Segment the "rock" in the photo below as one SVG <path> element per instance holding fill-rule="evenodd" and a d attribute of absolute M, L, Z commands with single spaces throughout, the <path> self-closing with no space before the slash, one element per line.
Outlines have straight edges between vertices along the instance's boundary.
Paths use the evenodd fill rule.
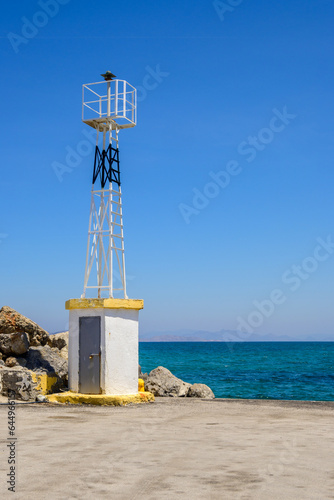
<path fill-rule="evenodd" d="M 47 392 L 59 392 L 60 390 L 67 389 L 67 362 L 56 352 L 48 346 L 40 347 L 31 348 L 25 356 L 28 359 L 18 358 L 21 364 L 23 359 L 30 368 L 17 365 L 13 367 L 4 367 L 0 369 L 0 393 L 6 397 L 10 391 L 15 391 L 15 398 L 25 400 L 34 400 L 39 393 L 43 395 Z M 7 360 L 13 359 L 17 362 L 16 358 L 7 358 Z"/>
<path fill-rule="evenodd" d="M 67 381 L 68 371 L 68 364 L 66 360 L 60 356 L 58 348 L 52 348 L 46 344 L 45 346 L 41 346 L 30 348 L 28 352 L 24 356 L 26 363 L 26 368 L 33 371 L 41 371 L 46 372 L 50 374 L 54 373 L 65 382 Z"/>
<path fill-rule="evenodd" d="M 46 396 L 42 395 L 37 395 L 36 398 L 36 402 L 44 403 L 49 401 L 48 400 Z"/>
<path fill-rule="evenodd" d="M 16 359 L 19 366 L 20 365 L 22 367 L 26 367 L 27 363 L 27 360 L 25 358 L 21 357 L 17 357 Z"/>
<path fill-rule="evenodd" d="M 69 332 L 67 331 L 68 332 L 63 332 L 55 334 L 50 335 L 48 341 L 48 345 L 53 348 L 57 348 L 59 350 L 59 354 L 63 359 L 68 360 L 68 346 Z"/>
<path fill-rule="evenodd" d="M 145 390 L 150 392 L 157 396 L 185 397 L 186 396 L 191 385 L 174 376 L 169 370 L 160 366 L 150 372 L 146 381 L 145 382 Z"/>
<path fill-rule="evenodd" d="M 1 368 L 0 373 L 0 391 L 2 395 L 7 396 L 10 391 L 15 391 L 15 399 L 30 400 L 34 400 L 40 393 L 44 396 L 43 392 L 58 392 L 63 389 L 67 389 L 68 367 L 67 361 L 59 355 L 60 351 L 56 348 L 55 349 L 47 345 L 43 346 L 32 347 L 24 354 L 16 359 L 12 357 L 7 358 L 5 367 Z M 12 360 L 14 360 L 16 366 L 12 367 Z"/>
<path fill-rule="evenodd" d="M 68 349 L 69 348 L 65 347 L 63 348 L 59 351 L 59 355 L 65 360 L 68 361 Z"/>
<path fill-rule="evenodd" d="M 9 334 L 0 334 L 0 350 L 3 354 L 8 355 L 20 355 L 25 353 L 29 348 L 30 343 L 28 336 L 25 332 L 16 332 Z"/>
<path fill-rule="evenodd" d="M 138 378 L 144 380 L 145 382 L 148 378 L 148 374 L 146 373 L 142 373 L 141 367 L 142 366 L 138 365 Z"/>
<path fill-rule="evenodd" d="M 49 336 L 47 332 L 32 321 L 8 306 L 4 306 L 0 311 L 0 333 L 7 334 L 25 332 L 28 334 L 31 347 L 32 346 L 45 345 L 47 342 Z"/>
<path fill-rule="evenodd" d="M 55 334 L 50 335 L 48 339 L 47 343 L 50 347 L 57 348 L 61 350 L 64 348 L 68 349 L 68 344 L 69 332 L 67 331 L 68 332 L 63 332 Z"/>
<path fill-rule="evenodd" d="M 13 367 L 17 365 L 18 364 L 16 358 L 14 357 L 8 357 L 5 362 L 5 365 L 8 367 Z"/>
<path fill-rule="evenodd" d="M 195 383 L 189 389 L 188 394 L 187 392 L 187 397 L 193 397 L 209 399 L 214 399 L 215 397 L 214 392 L 207 386 L 208 385 Z"/>
<path fill-rule="evenodd" d="M 7 397 L 9 396 L 15 399 L 26 401 L 33 399 L 34 400 L 36 396 L 36 392 L 32 382 L 31 375 L 28 371 L 25 370 L 20 367 L 16 368 L 8 368 L 1 370 L 1 394 Z"/>

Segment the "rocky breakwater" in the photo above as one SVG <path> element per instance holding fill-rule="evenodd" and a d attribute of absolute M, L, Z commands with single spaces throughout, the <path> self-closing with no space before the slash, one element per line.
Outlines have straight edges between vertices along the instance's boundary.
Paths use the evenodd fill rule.
<path fill-rule="evenodd" d="M 157 367 L 148 374 L 142 374 L 141 369 L 139 365 L 139 378 L 144 379 L 145 390 L 151 392 L 154 396 L 167 397 L 194 397 L 206 399 L 214 399 L 215 396 L 212 390 L 205 384 L 196 383 L 192 385 L 183 381 L 172 374 L 168 369 L 161 366 Z"/>
<path fill-rule="evenodd" d="M 62 338 L 54 336 L 50 337 L 48 333 L 33 321 L 27 318 L 8 306 L 4 306 L 0 311 L 0 393 L 7 397 L 9 391 L 14 391 L 16 399 L 33 400 L 40 394 L 55 392 L 67 387 L 68 375 L 67 357 L 65 352 L 67 348 L 66 335 Z"/>

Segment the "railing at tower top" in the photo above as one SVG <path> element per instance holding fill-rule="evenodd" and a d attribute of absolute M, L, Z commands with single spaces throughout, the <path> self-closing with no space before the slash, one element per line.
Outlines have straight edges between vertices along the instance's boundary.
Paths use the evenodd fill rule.
<path fill-rule="evenodd" d="M 116 123 L 118 129 L 134 127 L 136 124 L 136 89 L 124 80 L 114 80 L 85 84 L 83 85 L 82 94 L 82 121 L 94 128 L 105 124 Z"/>

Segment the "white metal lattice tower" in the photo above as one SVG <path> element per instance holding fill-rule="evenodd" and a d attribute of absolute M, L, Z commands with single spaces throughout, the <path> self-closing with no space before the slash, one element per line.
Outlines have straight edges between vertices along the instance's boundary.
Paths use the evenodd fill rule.
<path fill-rule="evenodd" d="M 82 110 L 82 121 L 95 129 L 97 133 L 96 142 L 88 235 L 87 251 L 84 287 L 82 298 L 90 291 L 97 291 L 97 297 L 122 298 L 127 299 L 124 248 L 121 188 L 119 154 L 119 130 L 136 126 L 136 89 L 124 80 L 115 79 L 115 75 L 108 71 L 102 75 L 106 81 L 83 85 Z M 98 181 L 100 186 L 95 186 Z"/>

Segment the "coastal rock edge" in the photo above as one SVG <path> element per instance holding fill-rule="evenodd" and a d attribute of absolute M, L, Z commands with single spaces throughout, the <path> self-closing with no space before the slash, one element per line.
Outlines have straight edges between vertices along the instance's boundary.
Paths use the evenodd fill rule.
<path fill-rule="evenodd" d="M 149 375 L 144 374 L 145 390 L 151 392 L 154 396 L 163 397 L 192 397 L 208 399 L 214 399 L 215 397 L 213 392 L 206 384 L 194 384 L 192 385 L 183 381 L 175 376 L 166 368 L 160 366 L 150 372 Z"/>

